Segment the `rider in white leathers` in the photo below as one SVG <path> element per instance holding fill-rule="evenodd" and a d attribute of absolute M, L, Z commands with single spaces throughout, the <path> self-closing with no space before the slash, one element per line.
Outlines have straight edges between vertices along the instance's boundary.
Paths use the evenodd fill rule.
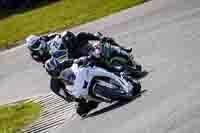
<path fill-rule="evenodd" d="M 130 88 L 130 84 L 126 83 L 128 82 L 123 82 L 123 81 L 119 79 L 119 77 L 112 73 L 102 68 L 94 66 L 81 67 L 77 66 L 79 65 L 75 63 L 69 68 L 67 68 L 60 72 L 59 78 L 64 81 L 65 85 L 72 85 L 69 87 L 67 87 L 69 93 L 73 96 L 74 96 L 75 100 L 79 102 L 79 107 L 77 110 L 77 113 L 82 116 L 83 115 L 87 114 L 88 112 L 97 107 L 98 103 L 99 102 L 91 101 L 86 102 L 84 101 L 81 100 L 86 100 L 89 95 L 89 91 L 88 88 L 93 78 L 98 76 L 101 77 L 107 77 L 111 79 L 113 79 L 128 92 L 129 91 L 128 88 Z M 53 57 L 52 59 L 47 61 L 45 64 L 45 68 L 49 71 L 49 70 L 54 71 L 59 66 L 57 65 L 63 64 L 58 62 Z M 78 110 L 80 110 L 81 106 L 84 106 L 85 110 L 79 111 Z M 59 95 L 63 95 L 62 91 L 61 94 Z M 76 61 L 77 60 L 73 61 L 76 62 Z M 87 105 L 90 104 L 92 105 Z"/>

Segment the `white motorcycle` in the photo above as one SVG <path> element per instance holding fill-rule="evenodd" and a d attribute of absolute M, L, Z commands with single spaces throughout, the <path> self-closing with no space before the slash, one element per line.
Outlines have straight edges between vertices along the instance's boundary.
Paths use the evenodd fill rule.
<path fill-rule="evenodd" d="M 141 85 L 139 81 L 135 80 L 128 76 L 124 73 L 121 73 L 117 75 L 106 70 L 102 68 L 94 66 L 93 67 L 89 66 L 84 67 L 80 67 L 79 68 L 77 64 L 74 64 L 70 69 L 75 72 L 76 77 L 73 84 L 72 89 L 68 89 L 69 93 L 73 95 L 75 94 L 88 100 L 88 101 L 93 100 L 91 101 L 102 102 L 111 103 L 115 101 L 119 101 L 130 100 L 134 98 L 141 90 Z M 61 79 L 63 79 L 64 83 L 68 85 L 68 83 L 66 82 L 69 78 L 69 69 L 65 69 L 61 74 Z"/>

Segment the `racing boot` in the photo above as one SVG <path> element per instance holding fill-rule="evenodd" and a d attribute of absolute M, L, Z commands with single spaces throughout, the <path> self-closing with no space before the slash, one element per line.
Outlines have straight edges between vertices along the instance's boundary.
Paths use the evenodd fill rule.
<path fill-rule="evenodd" d="M 129 61 L 130 59 L 130 55 L 123 49 L 119 47 L 113 46 L 112 48 L 112 52 L 113 58 L 116 54 L 117 55 L 124 58 L 125 59 Z"/>
<path fill-rule="evenodd" d="M 120 45 L 117 43 L 116 43 L 114 39 L 109 37 L 104 37 L 103 34 L 102 34 L 99 32 L 97 32 L 97 36 L 101 37 L 102 39 L 100 40 L 104 41 L 109 42 L 111 45 L 116 46 L 120 48 L 128 53 L 131 53 L 132 52 L 132 48 L 125 48 L 125 47 Z"/>
<path fill-rule="evenodd" d="M 132 52 L 132 48 L 127 48 L 118 44 L 113 40 L 112 45 L 116 46 L 120 48 L 128 53 L 131 53 Z"/>
<path fill-rule="evenodd" d="M 97 108 L 99 103 L 94 101 L 91 101 L 87 102 L 80 102 L 79 101 L 78 106 L 76 111 L 78 115 L 79 113 L 79 116 L 84 117 L 92 110 L 96 108 Z"/>

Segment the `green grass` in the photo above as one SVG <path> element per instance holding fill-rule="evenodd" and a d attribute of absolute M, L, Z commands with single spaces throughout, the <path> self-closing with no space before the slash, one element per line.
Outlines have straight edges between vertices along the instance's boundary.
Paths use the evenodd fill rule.
<path fill-rule="evenodd" d="M 0 133 L 13 133 L 24 127 L 26 125 L 32 122 L 38 116 L 41 109 L 40 105 L 32 102 L 20 102 L 13 105 L 6 105 L 0 106 Z"/>
<path fill-rule="evenodd" d="M 83 0 L 61 0 L 42 7 L 12 15 L 4 19 L 0 20 L 0 48 L 5 48 L 10 47 L 10 45 L 19 40 L 24 39 L 27 35 L 32 34 L 39 34 L 59 30 L 81 24 L 101 17 L 109 15 L 114 12 L 127 8 L 131 7 L 138 4 L 142 3 L 146 0 Z M 0 15 L 3 14 L 5 13 L 1 13 Z"/>

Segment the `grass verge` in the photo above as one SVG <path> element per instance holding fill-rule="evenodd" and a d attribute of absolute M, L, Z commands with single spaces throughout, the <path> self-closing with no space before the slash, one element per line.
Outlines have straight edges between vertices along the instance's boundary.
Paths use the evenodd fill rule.
<path fill-rule="evenodd" d="M 73 26 L 81 24 L 101 17 L 109 15 L 114 12 L 127 8 L 131 7 L 138 4 L 142 3 L 146 0 L 84 0 L 86 1 L 80 0 L 61 0 L 32 10 L 22 9 L 18 9 L 20 10 L 15 12 L 18 12 L 0 20 L 0 48 L 7 48 L 11 46 L 16 41 L 24 39 L 27 35 L 32 34 L 39 34 L 65 28 L 69 28 Z M 5 10 L 0 15 L 6 14 Z"/>
<path fill-rule="evenodd" d="M 39 104 L 32 102 L 21 101 L 13 105 L 4 105 L 0 106 L 0 133 L 13 133 L 19 130 L 28 124 L 29 124 L 35 119 L 39 116 L 39 113 L 41 109 L 41 107 Z"/>

